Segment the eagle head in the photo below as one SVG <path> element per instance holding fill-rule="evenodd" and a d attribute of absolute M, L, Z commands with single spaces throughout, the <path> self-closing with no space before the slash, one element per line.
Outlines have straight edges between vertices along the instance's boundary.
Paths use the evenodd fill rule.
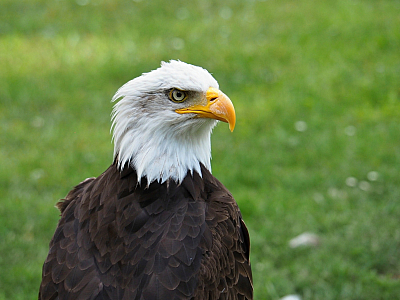
<path fill-rule="evenodd" d="M 155 181 L 164 182 L 172 179 L 179 183 L 183 180 L 189 171 L 201 174 L 201 164 L 211 171 L 211 151 L 210 136 L 213 128 L 218 121 L 228 122 L 231 132 L 234 128 L 236 119 L 233 105 L 229 98 L 219 90 L 218 83 L 206 69 L 179 61 L 173 60 L 167 63 L 163 62 L 158 69 L 145 73 L 122 86 L 113 97 L 112 101 L 118 101 L 113 108 L 112 117 L 112 126 L 114 146 L 114 156 L 120 170 L 129 163 L 136 170 L 138 179 L 146 177 L 148 183 Z"/>

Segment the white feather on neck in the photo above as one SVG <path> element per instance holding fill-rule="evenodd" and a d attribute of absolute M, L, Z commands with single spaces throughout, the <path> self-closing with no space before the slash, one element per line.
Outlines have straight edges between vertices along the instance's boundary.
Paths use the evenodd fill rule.
<path fill-rule="evenodd" d="M 203 122 L 202 126 L 190 130 L 186 130 L 174 128 L 160 128 L 159 122 L 147 122 L 145 124 L 139 120 L 137 123 L 142 123 L 139 130 L 134 127 L 129 128 L 125 130 L 124 122 L 118 122 L 118 112 L 114 120 L 114 128 L 113 137 L 115 145 L 114 148 L 114 155 L 117 159 L 120 170 L 128 163 L 136 170 L 139 181 L 141 177 L 146 177 L 148 182 L 158 181 L 162 183 L 169 179 L 173 179 L 177 182 L 181 182 L 190 170 L 191 173 L 196 172 L 201 175 L 200 163 L 204 165 L 211 173 L 211 147 L 210 136 L 213 125 L 208 122 Z M 214 120 L 204 119 L 209 122 L 216 123 Z"/>

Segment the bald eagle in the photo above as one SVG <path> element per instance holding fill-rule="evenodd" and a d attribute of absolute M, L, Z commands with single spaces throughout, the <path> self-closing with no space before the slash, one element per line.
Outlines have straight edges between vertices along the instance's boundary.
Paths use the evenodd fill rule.
<path fill-rule="evenodd" d="M 178 61 L 169 61 L 157 69 L 133 79 L 121 87 L 112 99 L 116 102 L 112 114 L 112 127 L 114 146 L 114 160 L 110 167 L 97 178 L 88 178 L 73 188 L 64 199 L 56 204 L 62 215 L 50 244 L 50 249 L 43 266 L 39 299 L 132 299 L 143 300 L 168 299 L 211 299 L 253 299 L 253 284 L 249 257 L 250 245 L 249 235 L 237 204 L 229 191 L 212 175 L 210 161 L 211 155 L 210 134 L 218 120 L 227 122 L 232 132 L 236 120 L 234 108 L 229 98 L 219 90 L 218 83 L 205 69 Z"/>

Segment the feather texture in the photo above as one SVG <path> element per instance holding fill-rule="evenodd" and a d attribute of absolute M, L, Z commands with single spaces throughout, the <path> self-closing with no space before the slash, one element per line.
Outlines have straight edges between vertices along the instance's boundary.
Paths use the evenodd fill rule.
<path fill-rule="evenodd" d="M 249 259 L 249 236 L 236 203 L 231 195 L 226 189 L 205 167 L 201 166 L 202 177 L 197 173 L 188 173 L 179 186 L 174 181 L 162 183 L 154 182 L 148 185 L 144 178 L 137 184 L 136 170 L 127 165 L 121 173 L 114 163 L 100 177 L 86 180 L 76 187 L 57 205 L 61 211 L 61 218 L 51 243 L 49 253 L 43 267 L 43 276 L 39 294 L 40 300 L 59 299 L 135 299 L 140 300 L 153 299 L 197 299 L 201 300 L 228 299 L 252 299 L 252 276 Z"/>

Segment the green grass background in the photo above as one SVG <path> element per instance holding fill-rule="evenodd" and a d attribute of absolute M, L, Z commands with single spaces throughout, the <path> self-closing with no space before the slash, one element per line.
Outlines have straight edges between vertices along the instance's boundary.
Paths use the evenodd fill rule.
<path fill-rule="evenodd" d="M 232 135 L 225 124 L 218 125 L 213 135 L 213 172 L 232 192 L 240 206 L 251 235 L 255 299 L 278 299 L 288 294 L 298 294 L 304 299 L 398 299 L 400 291 L 400 0 L 359 0 L 177 1 L 145 0 L 141 1 L 85 0 L 0 0 L 0 299 L 36 299 L 41 276 L 41 268 L 59 216 L 54 204 L 76 184 L 88 177 L 99 175 L 113 161 L 110 128 L 111 97 L 123 83 L 158 66 L 161 60 L 178 59 L 207 68 L 219 82 L 222 90 L 229 95 L 236 107 L 238 124 Z M 313 232 L 320 237 L 320 246 L 291 249 L 288 240 L 304 232 Z"/>

